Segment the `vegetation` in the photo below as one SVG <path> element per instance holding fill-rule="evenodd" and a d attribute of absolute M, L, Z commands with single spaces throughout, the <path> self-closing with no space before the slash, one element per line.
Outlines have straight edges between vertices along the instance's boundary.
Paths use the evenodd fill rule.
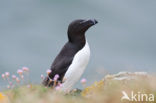
<path fill-rule="evenodd" d="M 8 100 L 11 103 L 156 103 L 156 100 L 152 100 L 156 98 L 156 80 L 155 76 L 132 76 L 135 78 L 127 79 L 129 78 L 123 79 L 119 78 L 119 75 L 117 75 L 109 76 L 111 75 L 107 76 L 102 80 L 98 82 L 96 82 L 92 85 L 82 90 L 82 93 L 78 90 L 74 90 L 69 93 L 65 93 L 55 89 L 55 90 L 50 88 L 44 87 L 40 85 L 33 85 L 16 87 L 12 89 L 10 89 L 3 91 L 3 95 L 4 96 L 0 95 L 0 103 L 9 103 Z M 126 99 L 120 100 L 123 96 L 123 92 L 127 94 L 131 100 Z M 132 92 L 135 96 L 135 99 L 131 99 Z M 5 101 L 2 102 L 2 98 L 4 100 L 5 97 Z M 153 95 L 154 97 L 151 96 Z"/>

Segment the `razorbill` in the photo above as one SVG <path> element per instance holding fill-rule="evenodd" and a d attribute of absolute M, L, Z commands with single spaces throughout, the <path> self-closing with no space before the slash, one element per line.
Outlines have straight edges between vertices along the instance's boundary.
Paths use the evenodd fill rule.
<path fill-rule="evenodd" d="M 90 58 L 90 49 L 87 41 L 85 37 L 85 33 L 89 28 L 97 23 L 99 23 L 94 19 L 87 20 L 79 19 L 74 21 L 69 24 L 67 33 L 68 35 L 68 41 L 64 46 L 60 52 L 55 59 L 51 66 L 51 71 L 48 75 L 43 81 L 43 85 L 48 86 L 53 86 L 54 84 L 53 77 L 54 79 L 55 75 L 59 75 L 58 81 L 61 83 L 62 83 L 62 85 L 61 89 L 65 91 L 70 90 L 71 90 L 74 84 L 79 80 L 85 69 L 87 65 Z"/>

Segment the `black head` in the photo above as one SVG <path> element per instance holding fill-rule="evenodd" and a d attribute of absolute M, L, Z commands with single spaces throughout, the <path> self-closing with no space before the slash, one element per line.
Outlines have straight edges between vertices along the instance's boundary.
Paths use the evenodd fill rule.
<path fill-rule="evenodd" d="M 77 19 L 79 20 L 76 20 L 70 23 L 68 27 L 68 37 L 70 42 L 75 42 L 73 41 L 81 40 L 83 37 L 85 40 L 85 32 L 92 26 L 98 23 L 95 19 L 85 20 L 81 19 Z"/>

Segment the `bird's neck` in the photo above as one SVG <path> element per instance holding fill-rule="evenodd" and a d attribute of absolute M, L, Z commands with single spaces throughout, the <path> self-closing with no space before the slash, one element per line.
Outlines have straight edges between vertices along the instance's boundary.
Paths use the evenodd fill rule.
<path fill-rule="evenodd" d="M 69 42 L 74 43 L 72 44 L 84 46 L 86 42 L 85 34 L 77 34 L 79 35 L 72 36 L 68 36 L 68 38 Z"/>

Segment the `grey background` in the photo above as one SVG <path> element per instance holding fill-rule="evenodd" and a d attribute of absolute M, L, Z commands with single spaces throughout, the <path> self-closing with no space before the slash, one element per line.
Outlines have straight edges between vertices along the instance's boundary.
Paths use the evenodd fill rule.
<path fill-rule="evenodd" d="M 0 74 L 7 71 L 12 74 L 16 74 L 16 71 L 24 66 L 30 67 L 30 79 L 32 83 L 40 83 L 40 74 L 46 74 L 45 72 L 50 66 L 55 57 L 62 47 L 67 40 L 67 28 L 70 22 L 73 20 L 81 18 L 83 19 L 96 18 L 99 22 L 97 25 L 89 29 L 86 34 L 91 50 L 91 59 L 87 68 L 83 76 L 88 79 L 88 85 L 92 83 L 96 80 L 100 80 L 105 75 L 109 73 L 116 73 L 122 71 L 145 71 L 151 73 L 156 71 L 156 27 L 156 0 L 0 0 Z M 0 78 L 0 86 L 2 87 L 7 84 Z M 79 82 L 77 85 L 78 89 L 80 86 Z"/>

